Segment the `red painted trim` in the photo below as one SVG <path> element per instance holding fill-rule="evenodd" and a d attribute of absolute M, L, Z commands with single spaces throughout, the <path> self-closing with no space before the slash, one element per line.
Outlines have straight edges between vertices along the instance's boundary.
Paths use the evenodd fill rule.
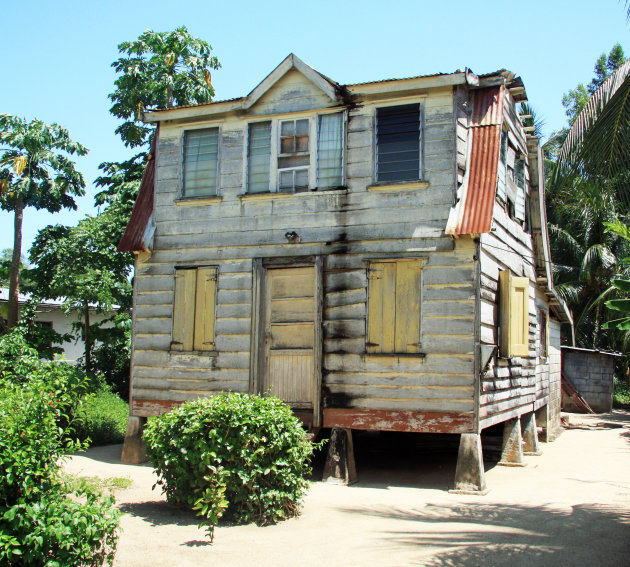
<path fill-rule="evenodd" d="M 351 429 L 411 432 L 440 433 L 461 433 L 474 431 L 474 418 L 472 413 L 440 412 L 391 411 L 379 410 L 340 409 L 324 409 L 324 427 L 329 428 L 337 427 Z"/>
<path fill-rule="evenodd" d="M 149 400 L 133 399 L 130 409 L 130 416 L 148 417 L 165 413 L 179 406 L 185 402 L 179 401 L 155 400 Z"/>

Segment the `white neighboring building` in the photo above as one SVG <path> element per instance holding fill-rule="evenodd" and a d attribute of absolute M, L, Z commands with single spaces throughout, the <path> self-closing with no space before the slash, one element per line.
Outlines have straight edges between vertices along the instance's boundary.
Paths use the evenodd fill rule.
<path fill-rule="evenodd" d="M 58 298 L 54 300 L 44 300 L 39 303 L 36 313 L 35 320 L 39 323 L 51 326 L 56 332 L 62 334 L 73 333 L 72 325 L 79 321 L 79 313 L 78 309 L 73 309 L 66 315 L 63 308 L 64 299 Z M 63 350 L 66 361 L 70 362 L 74 362 L 79 358 L 84 355 L 85 348 L 83 340 L 79 337 L 78 339 L 63 343 L 55 346 L 60 346 Z M 0 319 L 3 328 L 6 320 L 9 292 L 9 288 L 0 288 Z M 90 323 L 94 324 L 106 318 L 106 314 L 97 313 L 91 309 L 90 318 Z M 19 305 L 21 306 L 27 303 L 30 298 L 30 294 L 25 294 L 19 293 Z"/>

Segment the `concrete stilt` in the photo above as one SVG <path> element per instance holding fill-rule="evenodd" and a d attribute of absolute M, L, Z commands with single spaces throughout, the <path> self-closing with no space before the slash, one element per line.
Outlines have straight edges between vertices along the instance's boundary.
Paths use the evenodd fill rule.
<path fill-rule="evenodd" d="M 486 486 L 482 447 L 480 434 L 476 433 L 463 433 L 460 438 L 460 442 L 455 477 L 455 488 L 449 491 L 450 493 L 467 494 L 478 494 L 482 495 L 487 494 L 488 491 Z"/>
<path fill-rule="evenodd" d="M 501 459 L 498 464 L 506 466 L 522 467 L 526 466 L 523 459 L 523 453 L 521 429 L 520 418 L 516 418 L 504 422 L 504 428 L 503 445 Z"/>
<path fill-rule="evenodd" d="M 522 424 L 523 430 L 523 450 L 525 455 L 541 455 L 542 453 L 539 445 L 537 431 L 536 420 L 535 413 L 532 412 L 523 416 Z"/>
<path fill-rule="evenodd" d="M 353 445 L 352 433 L 352 429 L 332 428 L 331 437 L 328 443 L 328 451 L 323 474 L 323 482 L 346 485 L 354 484 L 357 480 L 357 476 Z"/>
<path fill-rule="evenodd" d="M 146 454 L 142 434 L 147 421 L 147 417 L 133 416 L 129 416 L 121 458 L 122 462 L 132 464 L 138 464 L 148 461 Z"/>
<path fill-rule="evenodd" d="M 536 412 L 535 413 L 537 425 L 539 425 L 543 428 L 540 437 L 540 441 L 546 443 L 552 441 L 552 432 L 550 429 L 551 425 L 549 419 L 549 406 L 545 405 Z"/>

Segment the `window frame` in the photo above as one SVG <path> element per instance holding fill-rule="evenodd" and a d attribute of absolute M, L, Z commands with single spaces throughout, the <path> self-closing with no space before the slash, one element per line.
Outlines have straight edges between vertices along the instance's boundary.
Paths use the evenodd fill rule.
<path fill-rule="evenodd" d="M 410 356 L 423 357 L 422 348 L 423 318 L 423 297 L 424 293 L 423 272 L 428 259 L 424 257 L 407 257 L 405 258 L 379 258 L 367 260 L 367 283 L 366 288 L 367 294 L 366 311 L 365 350 L 368 355 L 385 356 Z M 408 332 L 410 319 L 407 315 L 404 320 L 400 322 L 400 328 L 395 317 L 393 325 L 393 344 L 391 348 L 383 346 L 383 331 L 384 325 L 382 304 L 386 301 L 384 295 L 380 296 L 380 316 L 379 312 L 379 306 L 374 304 L 379 298 L 375 293 L 384 294 L 389 290 L 377 290 L 372 282 L 378 278 L 374 277 L 374 272 L 380 268 L 376 266 L 384 264 L 418 264 L 414 269 L 419 270 L 417 295 L 418 305 L 417 314 L 417 343 L 409 343 L 409 335 L 403 336 L 398 335 L 403 328 Z M 393 302 L 397 312 L 399 296 L 397 292 L 406 285 L 399 281 L 398 267 L 397 266 L 395 277 L 394 289 L 388 292 L 394 292 Z M 380 323 L 380 343 L 373 342 L 375 329 Z M 402 341 L 408 348 L 398 349 L 396 343 Z M 392 301 L 391 295 L 388 300 Z"/>
<path fill-rule="evenodd" d="M 373 177 L 373 186 L 384 186 L 401 184 L 420 183 L 425 182 L 425 161 L 424 157 L 425 137 L 425 96 L 420 99 L 406 100 L 402 100 L 380 103 L 374 106 L 372 118 L 372 124 L 373 142 L 372 147 Z M 378 175 L 378 109 L 413 105 L 418 103 L 419 109 L 418 152 L 419 156 L 419 164 L 418 177 L 401 180 L 379 180 Z"/>
<path fill-rule="evenodd" d="M 307 114 L 303 113 L 282 115 L 271 117 L 267 116 L 248 121 L 245 131 L 244 156 L 244 195 L 278 194 L 285 195 L 335 190 L 345 186 L 346 176 L 347 114 L 347 110 L 336 108 L 330 110 Z M 342 127 L 341 169 L 342 185 L 333 187 L 322 187 L 318 186 L 319 119 L 321 115 L 337 114 L 341 115 Z M 249 183 L 249 164 L 250 126 L 261 122 L 269 122 L 271 141 L 269 171 L 269 191 L 250 192 Z M 278 158 L 299 155 L 306 155 L 306 152 L 286 154 L 280 153 L 281 145 L 281 123 L 301 120 L 306 118 L 309 122 L 309 165 L 283 168 L 278 166 Z M 308 189 L 304 191 L 280 191 L 280 171 L 298 170 L 308 169 Z"/>
<path fill-rule="evenodd" d="M 181 166 L 180 179 L 180 200 L 213 199 L 220 196 L 220 183 L 222 148 L 222 123 L 211 123 L 192 127 L 185 128 L 182 132 L 180 142 L 180 162 Z M 201 130 L 217 130 L 216 184 L 213 193 L 191 196 L 186 194 L 185 180 L 186 172 L 186 138 L 188 133 L 200 131 Z"/>
<path fill-rule="evenodd" d="M 216 350 L 216 325 L 218 278 L 219 270 L 217 266 L 199 265 L 201 266 L 175 266 L 173 276 L 174 280 L 173 291 L 170 352 L 186 353 L 213 354 Z M 187 308 L 185 301 L 178 292 L 179 288 L 185 296 L 185 289 L 178 286 L 178 278 L 185 278 L 184 274 L 178 275 L 178 272 L 194 272 L 194 298 Z M 200 279 L 204 277 L 204 272 L 212 276 L 209 281 L 214 281 L 210 291 L 204 288 L 200 291 Z M 200 293 L 211 294 L 212 300 L 208 302 L 209 309 L 204 309 L 201 304 Z M 185 327 L 179 329 L 176 325 L 182 320 L 191 322 L 191 328 L 187 334 Z M 208 338 L 211 334 L 211 341 L 203 340 Z M 206 326 L 210 322 L 210 332 Z M 210 345 L 204 349 L 204 344 Z"/>

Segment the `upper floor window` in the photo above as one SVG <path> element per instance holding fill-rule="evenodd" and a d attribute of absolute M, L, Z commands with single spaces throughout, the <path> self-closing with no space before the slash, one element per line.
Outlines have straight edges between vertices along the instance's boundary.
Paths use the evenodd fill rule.
<path fill-rule="evenodd" d="M 421 132 L 421 112 L 420 103 L 379 108 L 376 112 L 376 182 L 420 180 L 421 176 Z"/>
<path fill-rule="evenodd" d="M 343 185 L 343 152 L 344 128 L 343 113 L 334 113 L 305 118 L 286 120 L 279 120 L 251 123 L 248 130 L 247 169 L 247 193 L 274 192 L 300 192 L 337 187 Z"/>
<path fill-rule="evenodd" d="M 185 131 L 184 137 L 183 182 L 183 197 L 201 197 L 217 195 L 219 128 L 206 128 L 204 129 Z"/>

